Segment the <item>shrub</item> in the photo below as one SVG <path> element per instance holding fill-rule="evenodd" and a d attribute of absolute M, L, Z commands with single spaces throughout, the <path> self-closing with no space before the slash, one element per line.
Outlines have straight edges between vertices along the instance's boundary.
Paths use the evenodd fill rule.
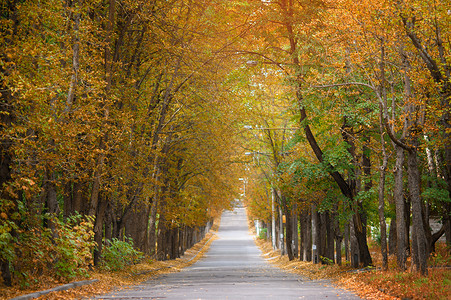
<path fill-rule="evenodd" d="M 92 266 L 92 255 L 95 244 L 93 240 L 94 236 L 92 217 L 87 217 L 85 219 L 80 215 L 76 215 L 69 218 L 66 223 L 59 224 L 57 231 L 58 238 L 55 239 L 55 248 L 54 267 L 57 275 L 65 279 L 72 279 L 80 275 L 86 277 L 88 274 L 88 269 L 91 264 Z"/>
<path fill-rule="evenodd" d="M 266 239 L 267 233 L 267 228 L 262 228 L 259 233 L 259 234 L 258 238 L 261 239 Z"/>
<path fill-rule="evenodd" d="M 26 231 L 20 231 L 17 239 L 16 250 L 17 257 L 13 263 L 14 275 L 19 282 L 21 286 L 29 286 L 35 277 L 43 275 L 54 276 L 63 280 L 70 280 L 78 276 L 87 276 L 89 267 L 92 263 L 92 253 L 95 245 L 94 238 L 92 218 L 79 215 L 74 215 L 64 222 L 56 218 L 51 218 L 55 228 L 54 234 L 49 228 L 31 228 Z"/>
<path fill-rule="evenodd" d="M 121 270 L 125 268 L 126 266 L 138 263 L 144 256 L 142 252 L 134 249 L 133 245 L 133 241 L 131 238 L 125 237 L 124 241 L 114 238 L 109 241 L 107 245 L 103 248 L 102 253 L 102 265 L 104 269 L 115 271 Z"/>

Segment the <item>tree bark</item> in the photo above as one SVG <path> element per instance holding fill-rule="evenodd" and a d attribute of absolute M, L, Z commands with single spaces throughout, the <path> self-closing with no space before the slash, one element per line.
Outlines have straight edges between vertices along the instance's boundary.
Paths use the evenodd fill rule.
<path fill-rule="evenodd" d="M 325 254 L 328 259 L 335 263 L 334 250 L 334 240 L 335 240 L 333 231 L 334 232 L 333 228 L 334 222 L 333 217 L 332 219 L 330 213 L 331 212 L 327 211 L 323 214 L 325 214 L 325 223 L 327 239 L 326 245 L 326 249 Z"/>
<path fill-rule="evenodd" d="M 335 260 L 338 265 L 342 265 L 342 252 L 341 254 L 342 248 L 343 234 L 340 229 L 339 218 L 338 211 L 337 213 L 338 208 L 338 204 L 336 204 L 335 207 L 335 211 L 333 215 L 334 230 L 335 244 L 335 252 L 336 250 L 335 256 Z"/>
<path fill-rule="evenodd" d="M 405 204 L 403 192 L 403 175 L 404 153 L 404 149 L 397 145 L 395 145 L 396 155 L 395 169 L 394 186 L 394 197 L 396 209 L 396 219 L 397 249 L 397 262 L 398 268 L 402 271 L 406 270 L 407 253 L 406 244 L 406 223 L 405 221 L 407 217 L 405 213 Z"/>
<path fill-rule="evenodd" d="M 105 214 L 108 203 L 108 201 L 104 195 L 100 195 L 99 198 L 98 206 L 94 216 L 96 216 L 94 224 L 94 240 L 97 245 L 97 246 L 94 251 L 94 255 L 93 259 L 94 261 L 94 265 L 97 266 L 99 265 L 102 252 L 102 248 L 103 244 L 102 242 L 103 236 L 103 229 Z"/>
<path fill-rule="evenodd" d="M 59 216 L 60 212 L 60 209 L 57 198 L 57 194 L 55 180 L 55 176 L 53 172 L 47 171 L 47 181 L 46 185 L 47 192 L 46 207 L 50 216 L 47 226 L 51 229 L 53 238 L 57 238 L 58 236 L 55 221 Z"/>
<path fill-rule="evenodd" d="M 286 220 L 285 224 L 286 234 L 285 240 L 286 250 L 288 257 L 290 261 L 294 259 L 293 248 L 292 246 L 293 226 L 291 218 L 291 213 L 286 202 L 287 200 L 284 195 L 281 195 L 281 201 L 283 201 L 284 215 L 285 213 Z"/>
<path fill-rule="evenodd" d="M 291 238 L 293 249 L 293 257 L 297 259 L 299 256 L 299 246 L 298 248 L 299 242 L 299 237 L 298 239 L 299 234 L 298 227 L 298 220 L 297 207 L 295 203 L 294 209 L 292 211 L 292 215 L 291 219 L 292 223 L 292 238 Z"/>
<path fill-rule="evenodd" d="M 324 212 L 318 212 L 319 227 L 317 231 L 319 234 L 318 238 L 319 242 L 318 252 L 319 256 L 319 259 L 323 265 L 327 261 L 323 258 L 328 258 L 328 252 L 327 245 L 328 247 L 327 227 L 328 225 L 326 219 L 326 213 Z"/>
<path fill-rule="evenodd" d="M 388 254 L 391 255 L 396 255 L 397 251 L 397 240 L 396 221 L 396 217 L 393 217 L 390 222 L 390 225 L 388 241 Z"/>
<path fill-rule="evenodd" d="M 345 259 L 348 263 L 349 262 L 351 261 L 350 256 L 351 256 L 350 253 L 350 226 L 352 226 L 348 223 L 345 224 L 344 235 L 344 241 L 345 255 Z"/>
<path fill-rule="evenodd" d="M 320 243 L 319 228 L 318 229 L 319 225 L 318 215 L 315 204 L 312 204 L 311 212 L 311 216 L 312 239 L 312 260 L 314 264 L 317 264 L 319 261 L 318 247 Z"/>
<path fill-rule="evenodd" d="M 351 266 L 354 268 L 358 268 L 360 264 L 360 256 L 358 244 L 357 236 L 355 233 L 355 227 L 354 222 L 350 222 L 349 234 L 350 240 L 350 258 Z M 351 217 L 354 218 L 354 216 Z"/>
<path fill-rule="evenodd" d="M 73 16 L 73 27 L 72 50 L 73 50 L 72 57 L 72 72 L 71 79 L 68 92 L 67 94 L 65 112 L 70 114 L 74 102 L 77 88 L 78 84 L 79 60 L 80 54 L 79 33 L 80 17 L 81 17 L 80 12 L 77 11 Z M 71 9 L 80 9 L 80 5 L 79 0 L 72 1 Z"/>
<path fill-rule="evenodd" d="M 300 214 L 300 237 L 299 241 L 300 259 L 302 261 L 306 261 L 306 238 L 307 232 L 306 215 L 304 210 L 302 210 Z"/>
<path fill-rule="evenodd" d="M 419 168 L 416 150 L 410 150 L 408 153 L 408 172 L 409 192 L 412 204 L 412 223 L 413 227 L 412 230 L 414 234 L 412 240 L 412 250 L 416 259 L 414 259 L 416 269 L 423 275 L 427 275 L 427 260 L 429 255 L 428 250 L 427 239 L 424 230 L 422 213 L 422 207 L 420 193 L 420 179 Z M 413 144 L 415 145 L 415 140 L 412 140 Z"/>
<path fill-rule="evenodd" d="M 312 261 L 312 228 L 311 211 L 310 207 L 309 209 L 304 208 L 301 215 L 301 251 L 300 258 L 304 261 Z"/>
<path fill-rule="evenodd" d="M 387 241 L 386 227 L 385 214 L 385 184 L 386 170 L 388 162 L 388 157 L 385 150 L 385 142 L 383 132 L 383 127 L 382 114 L 380 117 L 380 126 L 382 154 L 383 155 L 382 162 L 379 173 L 379 177 L 378 196 L 379 200 L 378 209 L 379 220 L 381 239 L 382 269 L 387 271 L 388 267 Z"/>

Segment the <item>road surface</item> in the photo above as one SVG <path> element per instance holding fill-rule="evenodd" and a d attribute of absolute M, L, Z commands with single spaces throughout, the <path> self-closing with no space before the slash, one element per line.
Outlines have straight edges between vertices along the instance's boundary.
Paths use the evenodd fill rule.
<path fill-rule="evenodd" d="M 328 281 L 312 281 L 294 274 L 282 271 L 268 264 L 261 256 L 261 252 L 255 244 L 248 230 L 245 211 L 242 206 L 238 206 L 232 211 L 225 211 L 222 217 L 220 228 L 218 232 L 219 239 L 213 241 L 209 250 L 203 258 L 191 266 L 178 273 L 172 273 L 163 275 L 143 283 L 132 288 L 119 291 L 103 296 L 98 295 L 96 299 L 230 299 L 346 299 L 361 299 L 352 293 L 326 285 Z"/>

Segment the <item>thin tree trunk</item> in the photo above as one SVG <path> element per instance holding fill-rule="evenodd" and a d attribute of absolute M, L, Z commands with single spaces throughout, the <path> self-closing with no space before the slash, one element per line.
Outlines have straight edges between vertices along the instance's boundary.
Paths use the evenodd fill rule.
<path fill-rule="evenodd" d="M 293 247 L 293 257 L 297 259 L 299 255 L 299 240 L 298 236 L 299 236 L 298 226 L 298 222 L 297 207 L 295 203 L 292 213 L 292 219 L 291 217 L 292 223 L 292 239 L 291 239 Z"/>
<path fill-rule="evenodd" d="M 312 217 L 311 219 L 312 223 L 311 227 L 312 235 L 312 262 L 315 264 L 319 263 L 318 246 L 320 242 L 318 236 L 318 224 L 319 226 L 318 214 L 316 210 L 316 205 L 312 203 L 311 213 Z"/>
<path fill-rule="evenodd" d="M 407 253 L 406 248 L 406 218 L 408 217 L 405 213 L 405 204 L 403 192 L 403 175 L 404 153 L 404 149 L 397 145 L 395 145 L 396 153 L 395 173 L 394 182 L 394 197 L 396 209 L 396 222 L 397 244 L 397 262 L 398 268 L 402 271 L 406 270 Z"/>
<path fill-rule="evenodd" d="M 301 261 L 306 261 L 306 237 L 307 233 L 306 222 L 306 217 L 305 210 L 302 210 L 300 214 L 300 230 L 299 249 L 300 253 L 299 257 Z"/>
<path fill-rule="evenodd" d="M 385 146 L 385 142 L 383 132 L 382 114 L 380 117 L 381 143 L 383 159 L 380 169 L 379 174 L 379 181 L 378 194 L 379 202 L 378 207 L 379 221 L 381 237 L 381 246 L 382 262 L 382 266 L 383 270 L 387 270 L 388 268 L 387 242 L 386 230 L 385 211 L 384 206 L 385 208 L 385 184 L 386 170 L 388 162 L 388 157 L 386 153 Z"/>
<path fill-rule="evenodd" d="M 286 220 L 285 224 L 286 234 L 285 243 L 286 247 L 285 247 L 290 261 L 294 259 L 293 249 L 292 244 L 293 228 L 292 224 L 293 225 L 291 218 L 291 213 L 286 202 L 287 200 L 284 195 L 281 195 L 281 201 L 283 202 L 283 206 Z"/>
<path fill-rule="evenodd" d="M 73 31 L 74 35 L 72 41 L 72 51 L 73 49 L 72 58 L 72 72 L 71 79 L 68 92 L 67 94 L 65 112 L 70 114 L 75 98 L 76 91 L 78 84 L 79 60 L 80 53 L 79 36 L 80 13 L 76 12 L 73 16 Z M 80 5 L 79 0 L 72 1 L 72 8 L 80 9 Z"/>
<path fill-rule="evenodd" d="M 350 228 L 349 232 L 350 236 L 350 256 L 351 266 L 354 268 L 358 268 L 360 263 L 359 260 L 359 251 L 357 237 L 355 233 L 355 227 L 354 222 L 350 222 Z"/>
<path fill-rule="evenodd" d="M 318 252 L 317 250 L 318 256 L 318 261 L 322 263 L 324 263 L 323 259 L 321 258 L 326 256 L 325 252 L 326 250 L 327 244 L 326 227 L 324 215 L 323 213 L 317 212 L 318 217 L 317 218 L 317 222 L 318 220 L 317 226 L 318 226 L 316 231 L 318 244 L 317 243 Z"/>
<path fill-rule="evenodd" d="M 331 219 L 330 213 L 331 212 L 327 211 L 323 214 L 325 214 L 325 223 L 327 239 L 325 253 L 326 257 L 332 261 L 333 262 L 335 262 L 334 251 L 334 233 L 333 226 L 334 224 L 333 219 Z"/>
<path fill-rule="evenodd" d="M 306 212 L 306 233 L 305 252 L 305 260 L 308 261 L 312 261 L 312 215 L 310 210 L 309 210 L 307 211 Z"/>
<path fill-rule="evenodd" d="M 165 251 L 167 246 L 166 243 L 167 228 L 166 227 L 166 221 L 164 217 L 164 214 L 160 214 L 158 226 L 157 247 L 156 256 L 157 260 L 162 260 L 160 261 L 166 260 Z"/>
<path fill-rule="evenodd" d="M 408 172 L 409 192 L 412 203 L 412 222 L 414 235 L 412 239 L 412 251 L 414 252 L 416 268 L 423 275 L 427 274 L 427 261 L 429 254 L 426 236 L 424 231 L 420 193 L 419 186 L 420 188 L 420 181 L 419 168 L 416 150 L 410 150 L 408 153 Z"/>
<path fill-rule="evenodd" d="M 97 266 L 99 265 L 102 252 L 102 248 L 103 244 L 102 242 L 103 236 L 103 229 L 105 214 L 108 203 L 108 201 L 105 196 L 99 196 L 98 208 L 95 214 L 96 216 L 94 226 L 94 240 L 97 245 L 97 246 L 94 251 L 94 255 L 93 259 L 94 261 L 94 265 Z"/>
<path fill-rule="evenodd" d="M 73 183 L 69 182 L 64 185 L 63 206 L 63 211 L 64 211 L 63 215 L 64 219 L 66 219 L 70 216 L 74 214 L 73 203 L 73 187 L 72 189 Z"/>
<path fill-rule="evenodd" d="M 349 262 L 351 261 L 350 256 L 350 225 L 351 227 L 350 223 L 346 223 L 345 225 L 344 234 L 344 241 L 345 255 L 345 259 L 348 263 Z"/>
<path fill-rule="evenodd" d="M 111 203 L 112 202 L 108 202 L 105 214 L 105 241 L 109 241 L 112 239 L 113 235 L 113 209 Z"/>
<path fill-rule="evenodd" d="M 397 236 L 396 227 L 396 217 L 393 217 L 390 222 L 389 236 L 388 239 L 388 251 L 389 255 L 393 255 L 396 254 L 397 250 L 397 239 L 396 234 Z"/>
<path fill-rule="evenodd" d="M 48 210 L 49 216 L 50 214 L 50 219 L 48 219 L 48 226 L 51 230 L 52 232 L 53 238 L 57 238 L 58 236 L 56 228 L 55 219 L 57 219 L 58 218 L 60 213 L 60 209 L 57 198 L 57 194 L 55 180 L 55 176 L 53 172 L 48 171 L 46 188 L 47 190 L 47 199 L 46 206 Z"/>
<path fill-rule="evenodd" d="M 338 265 L 342 265 L 342 255 L 341 250 L 342 252 L 342 247 L 343 233 L 341 232 L 337 210 L 338 210 L 338 203 L 335 207 L 335 212 L 332 216 L 333 218 L 334 228 L 335 248 L 335 260 Z"/>

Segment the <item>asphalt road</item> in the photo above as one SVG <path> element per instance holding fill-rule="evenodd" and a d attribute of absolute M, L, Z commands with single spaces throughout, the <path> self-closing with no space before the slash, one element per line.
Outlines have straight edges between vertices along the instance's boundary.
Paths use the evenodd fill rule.
<path fill-rule="evenodd" d="M 224 212 L 218 234 L 219 238 L 213 242 L 207 254 L 199 261 L 178 273 L 166 274 L 131 288 L 119 291 L 106 295 L 97 297 L 96 299 L 247 299 L 361 299 L 352 293 L 332 287 L 327 281 L 312 281 L 294 274 L 282 271 L 268 264 L 261 256 L 261 252 L 254 243 L 253 239 L 248 230 L 245 211 L 243 207 L 237 207 L 232 211 Z"/>

